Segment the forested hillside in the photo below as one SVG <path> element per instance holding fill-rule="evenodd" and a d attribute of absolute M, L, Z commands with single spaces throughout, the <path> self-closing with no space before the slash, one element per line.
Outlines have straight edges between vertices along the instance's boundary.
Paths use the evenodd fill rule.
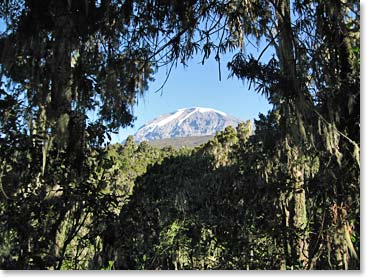
<path fill-rule="evenodd" d="M 141 1 L 129 0 L 44 0 L 0 0 L 0 269 L 303 269 L 360 269 L 360 4 L 354 0 L 291 0 L 248 1 L 226 0 Z M 201 146 L 194 148 L 154 148 L 146 143 L 136 144 L 131 136 L 124 145 L 111 144 L 111 134 L 134 122 L 133 108 L 139 97 L 147 93 L 157 70 L 170 71 L 179 64 L 186 65 L 194 57 L 201 57 L 203 63 L 212 58 L 218 63 L 218 74 L 221 79 L 222 56 L 231 54 L 233 58 L 227 65 L 232 77 L 242 80 L 269 101 L 273 108 L 266 115 L 260 114 L 253 127 L 249 122 L 240 124 L 236 129 L 229 127 Z M 256 56 L 248 48 L 249 44 L 259 49 Z"/>
<path fill-rule="evenodd" d="M 162 139 L 150 141 L 147 143 L 149 144 L 156 147 L 161 148 L 169 146 L 171 146 L 178 149 L 184 147 L 195 147 L 201 145 L 201 144 L 206 142 L 214 136 L 191 136 L 189 137 L 181 137 L 165 139 Z"/>

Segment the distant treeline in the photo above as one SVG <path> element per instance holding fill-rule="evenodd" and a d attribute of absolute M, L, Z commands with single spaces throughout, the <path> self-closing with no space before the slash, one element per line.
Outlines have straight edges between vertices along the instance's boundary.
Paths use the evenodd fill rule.
<path fill-rule="evenodd" d="M 211 139 L 215 135 L 208 135 L 206 136 L 196 136 L 178 137 L 161 139 L 149 141 L 147 143 L 155 147 L 162 148 L 169 146 L 171 146 L 174 148 L 178 149 L 184 147 L 192 147 L 190 148 L 196 147 L 206 142 Z"/>

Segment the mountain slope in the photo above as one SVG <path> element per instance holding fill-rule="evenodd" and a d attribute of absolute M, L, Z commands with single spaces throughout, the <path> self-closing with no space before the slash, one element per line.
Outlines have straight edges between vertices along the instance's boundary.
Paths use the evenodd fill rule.
<path fill-rule="evenodd" d="M 149 145 L 159 148 L 163 148 L 168 146 L 172 146 L 174 148 L 178 149 L 185 146 L 186 147 L 193 148 L 205 143 L 209 140 L 213 138 L 213 135 L 209 135 L 207 136 L 198 136 L 180 137 L 168 138 L 160 139 L 149 141 L 148 142 Z"/>
<path fill-rule="evenodd" d="M 137 142 L 146 141 L 151 141 L 159 139 L 198 136 L 209 136 L 213 135 L 218 131 L 222 131 L 227 126 L 231 125 L 236 127 L 242 120 L 232 116 L 228 115 L 225 113 L 214 109 L 198 107 L 192 108 L 183 108 L 171 113 L 160 116 L 154 119 L 141 127 L 136 133 L 134 137 Z"/>

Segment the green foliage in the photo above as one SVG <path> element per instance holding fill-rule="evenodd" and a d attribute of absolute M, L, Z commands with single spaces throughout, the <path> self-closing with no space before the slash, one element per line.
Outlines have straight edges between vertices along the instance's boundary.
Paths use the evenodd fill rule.
<path fill-rule="evenodd" d="M 105 268 L 100 269 L 102 270 L 112 270 L 113 268 L 114 262 L 112 261 L 108 261 L 108 266 Z"/>
<path fill-rule="evenodd" d="M 155 149 L 145 144 L 138 145 L 128 140 L 125 146 L 117 145 L 110 146 L 107 151 L 99 149 L 91 149 L 84 167 L 75 170 L 84 170 L 79 182 L 70 181 L 69 177 L 72 173 L 62 164 L 66 161 L 48 154 L 48 166 L 45 172 L 45 177 L 41 178 L 40 172 L 34 172 L 29 165 L 29 173 L 23 168 L 11 167 L 8 161 L 8 171 L 3 172 L 2 179 L 8 186 L 3 188 L 8 198 L 1 206 L 2 211 L 1 217 L 4 234 L 2 238 L 2 268 L 30 268 L 80 269 L 97 268 L 103 264 L 103 245 L 113 239 L 113 224 L 121 208 L 126 202 L 126 198 L 131 192 L 136 177 L 144 173 L 149 165 L 160 161 L 165 157 L 173 154 L 171 152 Z M 3 151 L 7 149 L 9 153 L 7 158 L 18 162 L 27 157 L 31 158 L 31 153 L 6 148 L 3 144 Z M 15 183 L 19 178 L 11 177 L 18 173 L 28 177 L 33 175 L 35 179 L 25 188 Z M 51 183 L 56 184 L 51 187 L 45 186 L 44 179 Z M 24 251 L 23 257 L 15 253 L 19 251 Z M 42 164 L 42 157 L 37 160 Z"/>
<path fill-rule="evenodd" d="M 250 133 L 251 125 L 239 127 L 237 133 L 232 127 L 216 135 L 211 141 L 189 153 L 171 157 L 149 169 L 143 176 L 139 178 L 127 205 L 122 209 L 116 229 L 117 239 L 111 247 L 116 251 L 114 255 L 117 268 L 125 269 L 301 269 L 304 265 L 297 258 L 293 244 L 299 243 L 298 238 L 307 230 L 310 234 L 310 246 L 313 251 L 318 247 L 318 260 L 311 260 L 313 268 L 326 269 L 330 266 L 328 259 L 332 253 L 328 253 L 328 247 L 323 248 L 319 241 L 327 238 L 335 232 L 340 232 L 339 242 L 344 239 L 336 224 L 332 232 L 327 226 L 325 217 L 330 205 L 319 200 L 327 193 L 324 189 L 320 191 L 321 177 L 325 173 L 318 156 L 303 156 L 294 162 L 294 167 L 299 163 L 304 169 L 304 179 L 307 198 L 303 218 L 297 218 L 290 208 L 298 202 L 294 188 L 295 180 L 290 179 L 288 165 L 281 151 L 278 112 L 271 112 L 268 116 L 260 115 L 260 119 L 255 122 L 255 133 L 248 137 L 243 135 Z M 350 241 L 351 251 L 358 249 L 357 231 L 353 227 Z M 298 219 L 300 225 L 291 225 Z M 228 154 L 232 157 L 228 164 Z M 357 265 L 351 261 L 352 268 Z M 346 210 L 335 211 L 342 213 Z"/>
<path fill-rule="evenodd" d="M 217 238 L 212 229 L 215 226 L 225 224 L 225 222 L 220 222 L 222 218 L 215 215 L 222 203 L 216 201 L 226 190 L 224 183 L 229 180 L 230 173 L 223 171 L 223 178 L 221 173 L 211 173 L 216 171 L 211 164 L 211 159 L 193 153 L 181 155 L 167 159 L 160 165 L 153 166 L 144 177 L 139 178 L 127 206 L 121 211 L 119 226 L 126 226 L 117 230 L 118 238 L 113 248 L 118 250 L 117 268 L 137 268 L 151 269 L 155 268 L 168 269 L 213 268 L 220 268 L 220 262 L 213 253 L 221 252 L 222 247 L 215 242 Z M 209 207 L 213 214 L 207 214 Z M 144 253 L 146 259 L 142 259 Z"/>

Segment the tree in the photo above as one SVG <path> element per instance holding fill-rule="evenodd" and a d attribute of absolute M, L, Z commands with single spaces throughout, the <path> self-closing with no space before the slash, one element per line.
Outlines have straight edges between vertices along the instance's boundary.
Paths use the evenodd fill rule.
<path fill-rule="evenodd" d="M 237 202 L 243 195 L 234 193 L 237 188 L 234 183 L 237 176 L 236 167 L 228 163 L 227 157 L 231 153 L 230 149 L 236 142 L 236 133 L 233 127 L 227 127 L 225 131 L 219 134 L 205 145 L 189 151 L 185 150 L 167 158 L 149 168 L 146 173 L 139 177 L 127 204 L 121 211 L 112 248 L 116 252 L 108 258 L 114 260 L 117 269 L 243 269 L 243 251 L 241 237 L 242 220 L 241 216 L 242 208 Z"/>
<path fill-rule="evenodd" d="M 1 88 L 0 95 L 0 112 L 1 116 L 0 135 L 0 168 L 2 198 L 1 217 L 6 243 L 10 243 L 2 263 L 5 268 L 62 268 L 65 263 L 65 254 L 74 238 L 78 236 L 98 244 L 98 231 L 86 234 L 83 225 L 87 222 L 93 225 L 100 215 L 103 219 L 105 202 L 115 203 L 114 193 L 104 193 L 109 163 L 105 149 L 109 132 L 130 124 L 133 120 L 132 107 L 138 95 L 144 93 L 155 69 L 165 63 L 172 64 L 181 58 L 185 60 L 194 53 L 195 45 L 184 45 L 183 37 L 193 37 L 190 31 L 217 6 L 216 1 L 207 2 L 193 1 L 90 1 L 27 0 L 23 1 L 1 1 L 0 6 L 0 18 L 6 27 L 0 39 Z M 76 254 L 73 264 L 78 264 L 80 256 Z M 84 244 L 84 240 L 79 240 L 78 245 Z"/>
<path fill-rule="evenodd" d="M 246 57 L 240 52 L 229 65 L 235 75 L 255 83 L 259 92 L 266 94 L 280 113 L 280 149 L 289 169 L 288 176 L 293 181 L 290 205 L 287 209 L 289 214 L 288 220 L 298 234 L 291 248 L 297 253 L 289 253 L 289 257 L 297 255 L 300 268 L 313 268 L 321 253 L 333 254 L 338 268 L 346 268 L 359 258 L 350 242 L 349 232 L 339 231 L 342 235 L 336 239 L 337 250 L 332 253 L 323 247 L 324 243 L 319 240 L 312 246 L 314 250 L 310 252 L 308 227 L 310 220 L 306 205 L 308 197 L 315 197 L 310 194 L 312 188 L 306 186 L 304 157 L 312 156 L 314 151 L 318 152 L 323 164 L 327 164 L 326 159 L 336 161 L 322 169 L 320 173 L 346 171 L 353 164 L 349 181 L 342 177 L 334 175 L 336 182 L 329 183 L 330 188 L 323 187 L 322 191 L 327 195 L 325 201 L 331 203 L 337 211 L 334 216 L 335 224 L 345 231 L 346 220 L 346 214 L 351 214 L 351 218 L 358 218 L 358 206 L 348 200 L 359 196 L 359 151 L 359 131 L 355 127 L 359 120 L 359 61 L 358 57 L 359 41 L 359 4 L 351 1 L 336 1 L 332 3 L 321 1 L 294 1 L 281 0 L 268 2 L 256 1 L 244 8 L 251 19 L 256 18 L 260 25 L 255 25 L 255 31 L 249 31 L 265 38 L 268 44 L 257 59 L 252 56 Z M 273 47 L 277 58 L 273 58 L 265 64 L 261 62 L 261 56 L 268 47 Z M 239 9 L 237 16 L 240 23 L 243 13 Z M 243 33 L 248 32 L 243 22 Z M 346 202 L 350 209 L 346 210 L 344 206 Z M 258 14 L 259 7 L 265 12 Z M 330 191 L 338 191 L 337 195 Z M 330 232 L 326 237 L 331 238 Z"/>

